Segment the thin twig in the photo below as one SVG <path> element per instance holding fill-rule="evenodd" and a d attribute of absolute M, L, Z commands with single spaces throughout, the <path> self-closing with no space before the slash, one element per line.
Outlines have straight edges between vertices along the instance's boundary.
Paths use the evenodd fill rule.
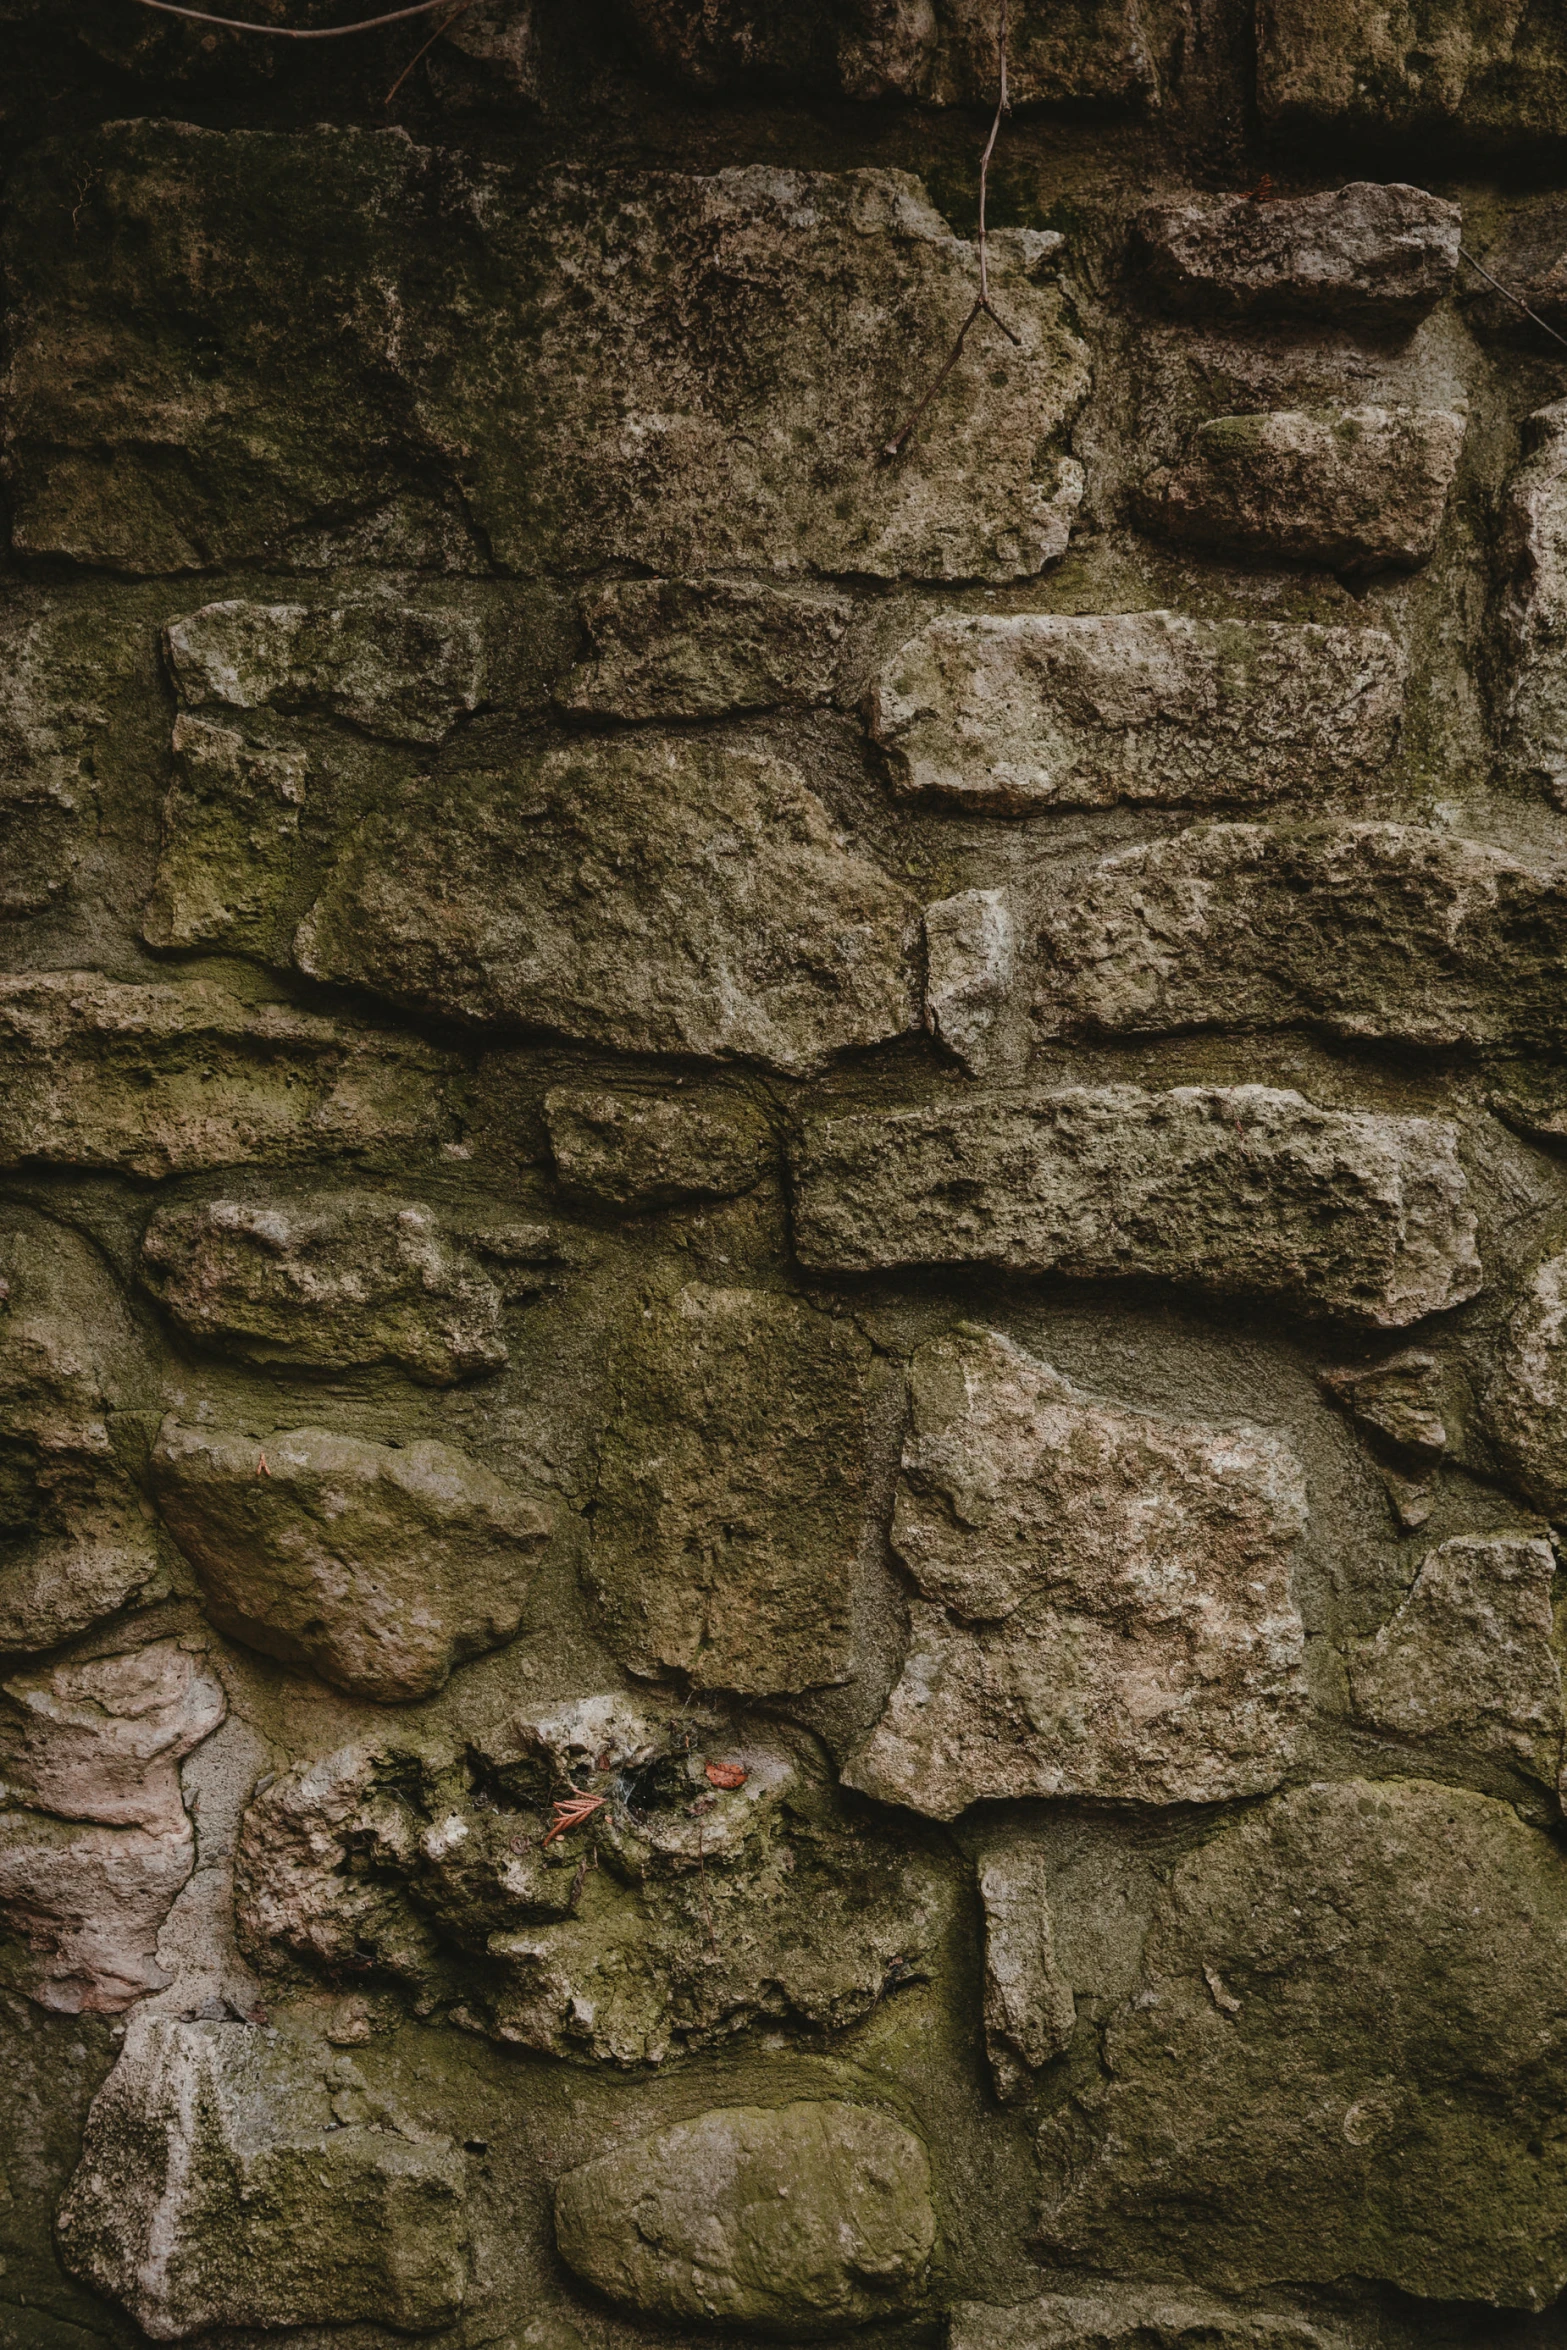
<path fill-rule="evenodd" d="M 988 173 L 1004 116 L 1010 112 L 1008 89 L 1008 0 L 1000 0 L 998 34 L 999 84 L 998 103 L 980 163 L 978 246 L 981 290 L 959 329 L 951 352 L 914 410 L 881 450 L 883 462 L 897 458 L 961 356 L 970 330 L 981 315 L 988 316 L 1013 345 L 1021 348 L 1021 339 L 998 314 L 989 298 L 987 217 Z"/>
<path fill-rule="evenodd" d="M 265 37 L 316 40 L 336 38 L 376 29 L 412 18 L 431 14 L 450 4 L 450 0 L 414 0 L 412 4 L 382 15 L 340 26 L 317 28 L 296 28 L 270 25 L 218 16 L 177 4 L 177 0 L 137 0 L 137 4 L 192 21 Z"/>
<path fill-rule="evenodd" d="M 1504 286 L 1460 246 L 1459 255 L 1505 299 L 1566 349 L 1567 338 L 1546 322 L 1514 293 Z"/>
<path fill-rule="evenodd" d="M 457 0 L 457 4 L 423 44 L 397 77 L 387 94 L 384 104 L 389 108 L 398 91 L 417 65 L 440 38 L 444 36 L 458 20 L 473 4 L 473 0 Z"/>

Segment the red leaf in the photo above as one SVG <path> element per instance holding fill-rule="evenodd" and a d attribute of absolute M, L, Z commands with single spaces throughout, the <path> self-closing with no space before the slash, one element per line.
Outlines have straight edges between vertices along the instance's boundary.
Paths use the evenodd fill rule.
<path fill-rule="evenodd" d="M 720 1789 L 733 1790 L 745 1785 L 749 1773 L 738 1764 L 709 1762 L 705 1766 L 705 1774 L 710 1784 Z"/>

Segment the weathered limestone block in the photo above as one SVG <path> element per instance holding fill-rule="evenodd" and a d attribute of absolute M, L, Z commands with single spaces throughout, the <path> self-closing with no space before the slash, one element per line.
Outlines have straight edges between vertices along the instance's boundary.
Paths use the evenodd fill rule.
<path fill-rule="evenodd" d="M 1075 2026 L 1075 1997 L 1055 1955 L 1045 1862 L 1037 1849 L 1015 1838 L 991 1845 L 976 1864 L 984 1932 L 984 2027 L 987 2056 L 996 2093 L 1005 2103 L 1027 2094 L 1035 2074 L 1069 2045 Z"/>
<path fill-rule="evenodd" d="M 1262 560 L 1318 564 L 1351 574 L 1420 566 L 1432 554 L 1463 441 L 1464 418 L 1443 409 L 1369 406 L 1218 416 L 1200 425 L 1181 461 L 1148 476 L 1135 503 L 1143 526 L 1183 543 Z"/>
<path fill-rule="evenodd" d="M 90 971 L 47 971 L 0 978 L 0 1168 L 37 1164 L 111 1169 L 147 1177 L 253 1162 L 279 1164 L 392 1145 L 432 1144 L 448 1131 L 442 1096 L 449 1058 L 415 1039 L 383 1036 L 280 1002 L 248 1002 L 200 978 L 148 985 L 116 983 Z"/>
<path fill-rule="evenodd" d="M 1482 1422 L 1506 1470 L 1526 1496 L 1555 1521 L 1567 1520 L 1567 1253 L 1547 1255 L 1526 1278 L 1508 1320 L 1480 1400 Z"/>
<path fill-rule="evenodd" d="M 1170 2286 L 1112 2284 L 1079 2294 L 1048 2294 L 1027 2303 L 1000 2306 L 960 2301 L 952 2311 L 951 2350 L 1111 2350 L 1122 2344 L 1132 2350 L 1244 2350 L 1347 2350 L 1348 2338 L 1332 2326 L 1294 2313 L 1256 2308 Z"/>
<path fill-rule="evenodd" d="M 562 2256 L 575 2272 L 613 2300 L 648 2314 L 680 2321 L 709 2320 L 775 2334 L 801 2335 L 896 2314 L 918 2303 L 936 2238 L 928 2158 L 920 2139 L 885 2112 L 833 2100 L 799 2101 L 774 2108 L 736 2106 L 712 2110 L 610 2151 L 564 2176 L 555 2193 L 556 2237 Z"/>
<path fill-rule="evenodd" d="M 414 2333 L 446 2327 L 460 2315 L 467 2278 L 464 2162 L 453 2141 L 394 2118 L 383 2105 L 378 2120 L 338 2125 L 327 2083 L 305 2053 L 288 2048 L 275 2033 L 242 2025 L 148 2017 L 131 2024 L 119 2060 L 91 2107 L 78 2170 L 58 2216 L 58 2236 L 68 2269 L 121 2306 L 153 2341 L 180 2340 L 212 2328 L 368 2323 Z"/>
<path fill-rule="evenodd" d="M 1403 700 L 1404 662 L 1392 639 L 1381 629 L 1197 620 L 1156 611 L 1102 616 L 942 614 L 897 650 L 881 672 L 872 696 L 871 726 L 897 790 L 920 797 L 1004 813 L 1142 801 L 1181 803 L 1264 800 L 1286 792 L 1311 799 L 1352 789 L 1384 770 L 1396 740 Z"/>
<path fill-rule="evenodd" d="M 631 580 L 610 582 L 583 598 L 582 615 L 594 649 L 593 658 L 572 670 L 558 697 L 566 710 L 631 720 L 690 718 L 789 704 L 828 703 L 838 690 L 844 655 L 844 640 L 856 606 L 847 595 L 831 590 L 745 579 Z"/>
<path fill-rule="evenodd" d="M 1567 403 L 1557 403 L 1531 415 L 1524 426 L 1524 459 L 1510 482 L 1503 512 L 1498 568 L 1503 587 L 1501 610 L 1503 643 L 1509 664 L 1503 715 L 1509 746 L 1527 770 L 1541 777 L 1558 806 L 1567 804 Z"/>
<path fill-rule="evenodd" d="M 864 1390 L 872 1349 L 857 1327 L 782 1293 L 691 1284 L 637 1316 L 612 1376 L 614 1411 L 601 1438 L 586 1570 L 610 1645 L 632 1671 L 653 1675 L 676 1669 L 702 1688 L 774 1694 L 844 1680 L 852 1670 L 852 1589 L 866 1494 Z"/>
<path fill-rule="evenodd" d="M 1366 1368 L 1326 1371 L 1318 1375 L 1323 1389 L 1360 1425 L 1398 1453 L 1425 1467 L 1436 1463 L 1448 1448 L 1448 1431 L 1440 1409 L 1438 1389 L 1440 1366 L 1438 1357 L 1425 1349 L 1409 1349 Z"/>
<path fill-rule="evenodd" d="M 181 948 L 219 943 L 264 952 L 270 947 L 290 879 L 309 765 L 302 752 L 254 748 L 235 730 L 181 714 L 172 733 L 177 775 L 163 806 L 161 851 L 154 886 L 142 919 L 142 936 L 154 947 Z"/>
<path fill-rule="evenodd" d="M 1522 1535 L 1459 1536 L 1427 1552 L 1407 1597 L 1372 1640 L 1356 1644 L 1346 1660 L 1355 1712 L 1371 1725 L 1409 1737 L 1437 1739 L 1504 1755 L 1554 1788 L 1561 1768 L 1564 1722 L 1561 1666 L 1554 1642 L 1552 1589 L 1557 1563 L 1549 1540 Z"/>
<path fill-rule="evenodd" d="M 759 1113 L 736 1097 L 646 1096 L 597 1088 L 553 1088 L 545 1097 L 545 1118 L 557 1177 L 564 1189 L 613 1207 L 639 1211 L 696 1199 L 728 1197 L 753 1189 L 775 1153 L 770 1129 Z"/>
<path fill-rule="evenodd" d="M 1017 940 L 1010 894 L 1004 890 L 970 890 L 927 906 L 925 920 L 927 974 L 925 1004 L 927 1026 L 973 1075 L 989 1067 L 996 1045 L 996 1026 L 1013 993 Z"/>
<path fill-rule="evenodd" d="M 907 948 L 914 906 L 874 864 L 846 844 L 797 769 L 767 752 L 684 736 L 594 738 L 543 752 L 505 776 L 474 776 L 462 792 L 425 790 L 371 816 L 347 845 L 295 942 L 299 965 L 312 976 L 367 986 L 396 1002 L 472 1020 L 518 1022 L 621 1051 L 752 1058 L 793 1075 L 821 1069 L 836 1053 L 898 1035 L 915 1023 Z"/>
<path fill-rule="evenodd" d="M 237 708 L 327 709 L 375 736 L 421 744 L 439 745 L 479 702 L 484 676 L 481 644 L 474 622 L 460 612 L 411 606 L 389 597 L 373 597 L 334 606 L 217 601 L 169 624 L 165 636 L 175 687 L 188 707 L 216 704 Z"/>
<path fill-rule="evenodd" d="M 1044 2239 L 1057 2255 L 1093 2268 L 1154 2267 L 1231 2292 L 1272 2281 L 1383 2280 L 1412 2295 L 1540 2310 L 1567 2284 L 1567 2147 L 1558 2130 L 1567 2066 L 1567 1862 L 1549 1836 L 1524 1824 L 1509 1804 L 1420 1781 L 1312 1785 L 1272 1800 L 1178 1861 L 1143 1948 L 1140 1982 L 1104 2025 L 1104 2070 L 1043 2133 Z"/>
<path fill-rule="evenodd" d="M 197 1570 L 208 1612 L 221 1630 L 287 1663 L 307 1667 L 352 1695 L 393 1704 L 427 1696 L 443 1685 L 454 1665 L 513 1638 L 520 1622 L 533 1565 L 551 1530 L 549 1513 L 463 1453 L 435 1441 L 388 1447 L 310 1427 L 276 1432 L 262 1442 L 234 1431 L 187 1427 L 165 1420 L 150 1467 L 164 1522 Z"/>
<path fill-rule="evenodd" d="M 89 746 L 103 714 L 78 700 L 79 671 L 70 657 L 63 659 L 53 613 L 35 592 L 0 598 L 0 919 L 10 921 L 43 911 L 68 888 L 79 861 L 92 793 Z"/>
<path fill-rule="evenodd" d="M 1306 1024 L 1346 1037 L 1390 1039 L 1425 1046 L 1560 1047 L 1567 1025 L 1557 974 L 1567 933 L 1567 877 L 1550 866 L 1533 866 L 1492 845 L 1433 829 L 1373 822 L 1292 826 L 1202 824 L 1163 840 L 1110 853 L 1044 918 L 1039 938 L 1041 983 L 1032 1008 L 1044 1034 L 1149 1034 L 1208 1027 L 1255 1030 Z"/>
<path fill-rule="evenodd" d="M 996 1333 L 969 1327 L 920 1349 L 912 1371 L 912 1429 L 905 1446 L 891 1539 L 920 1592 L 909 1653 L 878 1727 L 845 1772 L 848 1782 L 877 1797 L 951 1819 L 980 1797 L 1081 1796 L 1162 1803 L 1217 1800 L 1276 1787 L 1290 1764 L 1304 1707 L 1304 1631 L 1290 1591 L 1290 1555 L 1307 1519 L 1304 1473 L 1291 1447 L 1270 1432 L 1128 1410 L 1085 1393 Z"/>
<path fill-rule="evenodd" d="M 431 1208 L 377 1193 L 344 1191 L 264 1204 L 231 1199 L 156 1210 L 143 1236 L 143 1279 L 188 1336 L 251 1361 L 326 1370 L 390 1363 L 435 1386 L 501 1367 L 507 1361 L 499 1292 L 474 1257 L 447 1238 Z"/>
<path fill-rule="evenodd" d="M 807 1121 L 794 1161 L 795 1241 L 801 1261 L 816 1269 L 858 1272 L 903 1265 L 975 1263 L 1082 1278 L 1157 1277 L 1225 1296 L 1269 1296 L 1375 1327 L 1398 1328 L 1474 1295 L 1482 1280 L 1454 1126 L 1438 1120 L 1322 1110 L 1295 1093 L 1261 1087 L 1179 1088 L 1160 1094 L 1119 1086 L 1065 1089 L 1024 1100 L 827 1116 Z"/>
<path fill-rule="evenodd" d="M 1560 70 L 1559 26 L 1552 14 L 1473 0 L 1368 0 L 1266 0 L 1258 16 L 1257 100 L 1265 122 L 1295 129 L 1361 129 L 1385 134 L 1452 133 L 1484 146 L 1567 134 L 1567 96 Z"/>
<path fill-rule="evenodd" d="M 1258 321 L 1317 319 L 1388 329 L 1413 329 L 1447 293 L 1457 270 L 1462 218 L 1459 207 L 1406 184 L 1357 181 L 1336 190 L 1266 201 L 1236 195 L 1212 204 L 1155 205 L 1142 212 L 1134 226 L 1134 248 L 1150 287 L 1164 302 L 1179 311 Z"/>
<path fill-rule="evenodd" d="M 195 1840 L 181 1794 L 179 1763 L 225 1719 L 223 1688 L 195 1655 L 170 1640 L 129 1652 L 57 1665 L 6 1680 L 0 1735 L 4 1809 L 0 1807 L 0 1922 L 8 1939 L 0 1958 L 5 1983 L 55 2012 L 120 2013 L 170 1980 L 155 1957 L 158 1933 L 194 1866 Z"/>
<path fill-rule="evenodd" d="M 116 1455 L 111 1435 L 112 1412 L 145 1404 L 137 1343 L 120 1291 L 87 1243 L 28 1211 L 9 1208 L 0 1222 L 0 1648 L 11 1651 L 49 1649 L 124 1606 L 158 1576 L 160 1563 L 152 1515 Z"/>

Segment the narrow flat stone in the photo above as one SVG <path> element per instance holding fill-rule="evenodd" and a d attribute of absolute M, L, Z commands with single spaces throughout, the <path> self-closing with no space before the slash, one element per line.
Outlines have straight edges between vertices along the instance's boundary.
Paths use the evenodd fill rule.
<path fill-rule="evenodd" d="M 1375 1327 L 1397 1328 L 1473 1296 L 1482 1280 L 1454 1126 L 1436 1120 L 1322 1110 L 1295 1093 L 1254 1086 L 1146 1092 L 1130 1087 L 1069 1088 L 1030 1100 L 820 1117 L 807 1122 L 794 1161 L 795 1241 L 803 1263 L 824 1270 L 858 1272 L 897 1266 L 974 1263 L 1081 1278 L 1154 1277 L 1224 1296 L 1266 1296 Z"/>
<path fill-rule="evenodd" d="M 753 1189 L 773 1159 L 775 1146 L 768 1124 L 746 1102 L 731 1096 L 649 1096 L 599 1088 L 553 1088 L 545 1097 L 545 1119 L 558 1180 L 567 1190 L 619 1209 L 646 1210 L 698 1199 L 732 1196 Z"/>
<path fill-rule="evenodd" d="M 715 716 L 726 712 L 828 702 L 839 688 L 847 630 L 856 608 L 851 598 L 826 588 L 784 586 L 756 580 L 632 580 L 613 581 L 583 598 L 582 616 L 593 646 L 593 657 L 572 670 L 559 693 L 560 704 L 571 711 L 636 720 Z"/>
<path fill-rule="evenodd" d="M 1480 1398 L 1482 1420 L 1506 1472 L 1523 1494 L 1554 1521 L 1567 1520 L 1567 1254 L 1549 1254 L 1527 1274 L 1513 1303 Z"/>
<path fill-rule="evenodd" d="M 1402 709 L 1405 664 L 1392 639 L 1381 629 L 1197 620 L 1153 611 L 1096 616 L 942 614 L 899 648 L 879 674 L 871 704 L 871 727 L 896 789 L 918 797 L 1010 814 L 1048 806 L 1108 806 L 1120 801 L 1166 803 L 1259 802 L 1286 792 L 1310 799 L 1377 775 L 1392 754 Z"/>
<path fill-rule="evenodd" d="M 1356 181 L 1335 190 L 1265 201 L 1238 195 L 1210 204 L 1155 205 L 1143 211 L 1134 226 L 1134 245 L 1151 291 L 1178 311 L 1252 320 L 1317 319 L 1376 327 L 1412 330 L 1448 292 L 1457 269 L 1461 208 L 1409 185 Z"/>
<path fill-rule="evenodd" d="M 1502 581 L 1501 638 L 1507 661 L 1504 713 L 1507 746 L 1524 770 L 1542 781 L 1558 806 L 1567 805 L 1567 401 L 1538 410 L 1523 425 L 1524 457 L 1508 485 L 1497 564 Z"/>
<path fill-rule="evenodd" d="M 1045 2294 L 1034 2300 L 1002 2306 L 960 2301 L 952 2311 L 951 2350 L 1111 2350 L 1119 2344 L 1138 2350 L 1157 2343 L 1159 2350 L 1349 2350 L 1349 2337 L 1328 2323 L 1289 2312 L 1252 2307 L 1173 2285 L 1106 2284 L 1078 2293 Z"/>
<path fill-rule="evenodd" d="M 1044 1858 L 1038 1849 L 1015 1838 L 994 1843 L 982 1853 L 976 1871 L 984 1927 L 984 1981 L 983 2014 L 987 2058 L 997 2095 L 1006 2103 L 1026 2095 L 1034 2085 L 1034 2075 L 1066 2049 L 1075 2029 L 1075 1995 L 1056 1958 Z"/>
<path fill-rule="evenodd" d="M 406 605 L 389 597 L 374 597 L 335 606 L 218 601 L 170 623 L 165 633 L 170 665 L 180 698 L 187 706 L 220 705 L 243 710 L 269 706 L 285 710 L 323 708 L 380 737 L 432 745 L 445 741 L 460 718 L 476 708 L 483 683 L 482 653 L 475 624 L 459 612 Z"/>

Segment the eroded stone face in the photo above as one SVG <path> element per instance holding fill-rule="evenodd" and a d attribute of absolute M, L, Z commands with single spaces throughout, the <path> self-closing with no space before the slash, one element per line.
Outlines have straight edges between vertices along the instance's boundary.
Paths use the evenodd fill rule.
<path fill-rule="evenodd" d="M 1180 804 L 1336 795 L 1384 766 L 1395 741 L 1402 706 L 1404 664 L 1392 640 L 1382 630 L 1202 621 L 1157 611 L 1103 616 L 942 614 L 901 647 L 880 673 L 872 699 L 871 726 L 897 788 L 914 796 L 1003 813 L 1145 801 Z"/>
<path fill-rule="evenodd" d="M 1539 2310 L 1567 2283 L 1567 2154 L 1557 2128 L 1567 2051 L 1562 2018 L 1567 1960 L 1567 1866 L 1552 1840 L 1499 1801 L 1418 1780 L 1313 1785 L 1274 1799 L 1179 1861 L 1157 1909 L 1134 1993 L 1117 2003 L 1105 2031 L 1105 2073 L 1043 2131 L 1044 2238 L 1059 2256 L 1102 2269 L 1133 2261 L 1233 2293 L 1274 2279 L 1304 2282 L 1356 2275 L 1420 2296 Z"/>
<path fill-rule="evenodd" d="M 326 1371 L 388 1362 L 431 1384 L 442 1385 L 501 1367 L 507 1359 L 499 1292 L 477 1261 L 445 1235 L 434 1212 L 422 1204 L 374 1193 L 342 1191 L 269 1204 L 219 1199 L 198 1207 L 158 1209 L 147 1226 L 142 1249 L 143 1280 L 188 1336 L 251 1361 Z"/>
<path fill-rule="evenodd" d="M 1259 24 L 1257 101 L 1264 120 L 1280 127 L 1458 135 L 1487 148 L 1512 139 L 1561 138 L 1567 127 L 1554 25 L 1526 10 L 1484 7 L 1479 0 L 1410 0 L 1393 10 L 1374 0 L 1337 0 L 1326 9 L 1314 0 L 1271 0 Z"/>
<path fill-rule="evenodd" d="M 545 1098 L 545 1115 L 557 1178 L 566 1190 L 623 1210 L 648 1210 L 696 1199 L 729 1197 L 755 1187 L 773 1156 L 772 1136 L 759 1114 L 738 1098 L 648 1096 L 601 1088 L 555 1088 Z"/>
<path fill-rule="evenodd" d="M 770 2333 L 803 2334 L 892 2314 L 917 2304 L 936 2237 L 928 2158 L 920 2139 L 885 2112 L 831 2100 L 801 2101 L 774 2108 L 722 2107 L 611 2151 L 567 2174 L 555 2191 L 556 2242 L 568 2266 L 611 2299 L 660 2318 L 715 2321 Z"/>
<path fill-rule="evenodd" d="M 1004 890 L 969 890 L 926 907 L 926 1025 L 972 1074 L 981 1074 L 990 1064 L 995 1050 L 997 1023 L 1013 994 L 1017 949 L 1017 926 L 1010 894 Z"/>
<path fill-rule="evenodd" d="M 997 1838 L 981 1855 L 976 1872 L 984 1925 L 984 2025 L 987 2056 L 996 2093 L 1005 2102 L 1027 2094 L 1035 2074 L 1069 2046 L 1075 2027 L 1075 1995 L 1056 1958 L 1044 1859 L 1038 1850 L 1018 1838 Z"/>
<path fill-rule="evenodd" d="M 631 720 L 691 718 L 790 704 L 830 702 L 838 687 L 854 603 L 840 592 L 741 579 L 631 580 L 610 582 L 583 599 L 582 615 L 593 645 L 593 657 L 572 670 L 558 697 L 567 710 Z"/>
<path fill-rule="evenodd" d="M 1554 1520 L 1567 1516 L 1567 1297 L 1567 1255 L 1550 1254 L 1525 1279 L 1506 1326 L 1481 1402 L 1482 1418 L 1506 1470 L 1524 1494 Z"/>
<path fill-rule="evenodd" d="M 1182 311 L 1259 321 L 1321 319 L 1375 327 L 1413 329 L 1447 293 L 1457 268 L 1462 219 L 1459 207 L 1408 185 L 1358 181 L 1332 191 L 1265 201 L 1235 195 L 1210 206 L 1187 204 L 1151 206 L 1138 217 L 1133 242 L 1151 289 L 1165 303 Z"/>
<path fill-rule="evenodd" d="M 197 1570 L 211 1619 L 228 1634 L 287 1663 L 305 1666 L 355 1697 L 395 1704 L 432 1695 L 458 1663 L 515 1636 L 534 1564 L 550 1533 L 550 1513 L 454 1448 L 432 1441 L 389 1447 L 311 1427 L 276 1432 L 260 1442 L 236 1431 L 185 1427 L 170 1418 L 161 1429 L 150 1470 L 164 1521 Z"/>
<path fill-rule="evenodd" d="M 371 735 L 421 744 L 439 744 L 478 703 L 484 675 L 481 646 L 473 622 L 458 612 L 409 605 L 377 596 L 334 606 L 217 601 L 169 624 L 166 635 L 170 665 L 181 700 L 190 706 L 321 708 L 346 718 Z"/>
<path fill-rule="evenodd" d="M 805 1265 L 842 1271 L 934 1264 L 982 1264 L 1086 1278 L 1155 1277 L 1220 1295 L 1266 1295 L 1374 1327 L 1397 1328 L 1473 1296 L 1482 1278 L 1454 1127 L 1441 1121 L 1321 1110 L 1294 1093 L 1252 1086 L 1149 1093 L 1128 1087 L 1066 1089 L 1029 1100 L 826 1116 L 807 1121 L 794 1161 L 795 1240 Z"/>
<path fill-rule="evenodd" d="M 1215 1800 L 1277 1786 L 1293 1755 L 1304 1712 L 1304 1631 L 1290 1590 L 1290 1553 L 1307 1520 L 1303 1469 L 1288 1442 L 1268 1432 L 1134 1412 L 1088 1395 L 996 1333 L 967 1327 L 919 1350 L 912 1371 L 912 1418 L 894 1512 L 893 1545 L 920 1592 L 902 1676 L 872 1737 L 848 1767 L 849 1782 L 882 1799 L 951 1819 L 981 1796 L 1087 1796 L 1159 1803 Z"/>
<path fill-rule="evenodd" d="M 310 768 L 303 752 L 251 747 L 235 729 L 181 714 L 172 733 L 177 777 L 164 801 L 160 857 L 152 893 L 142 918 L 142 935 L 152 946 L 176 948 L 221 944 L 268 953 L 289 884 Z"/>
<path fill-rule="evenodd" d="M 1256 2308 L 1179 2287 L 1111 2284 L 1077 2294 L 1045 2294 L 1036 2300 L 1002 2307 L 964 2301 L 954 2307 L 951 2328 L 952 2350 L 1105 2350 L 1122 2342 L 1139 2350 L 1154 2342 L 1163 2350 L 1343 2350 L 1348 2340 L 1336 2327 L 1292 2313 Z"/>
<path fill-rule="evenodd" d="M 1510 745 L 1523 765 L 1542 778 L 1559 805 L 1567 791 L 1567 407 L 1559 403 L 1536 412 L 1524 425 L 1525 457 L 1509 484 L 1503 512 L 1499 572 L 1504 584 L 1502 619 L 1510 666 L 1505 709 Z"/>

